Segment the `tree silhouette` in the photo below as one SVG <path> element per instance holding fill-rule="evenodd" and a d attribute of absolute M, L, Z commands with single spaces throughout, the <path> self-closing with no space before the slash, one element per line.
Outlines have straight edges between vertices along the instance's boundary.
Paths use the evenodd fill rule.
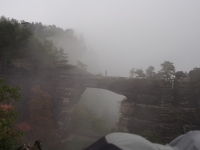
<path fill-rule="evenodd" d="M 146 76 L 143 70 L 142 69 L 138 69 L 135 71 L 134 72 L 137 76 L 135 77 L 140 78 L 145 78 Z"/>
<path fill-rule="evenodd" d="M 200 68 L 194 67 L 196 68 L 192 68 L 194 69 L 189 72 L 189 76 L 190 82 L 192 82 L 196 84 L 194 92 L 195 93 L 198 95 L 198 105 L 200 105 Z"/>
<path fill-rule="evenodd" d="M 175 68 L 172 62 L 168 61 L 163 62 L 160 66 L 162 67 L 160 71 L 158 73 L 160 77 L 161 75 L 161 78 L 167 81 L 172 81 L 174 79 L 175 73 Z"/>
<path fill-rule="evenodd" d="M 153 77 L 155 73 L 154 71 L 154 67 L 153 66 L 149 66 L 146 70 L 146 76 L 149 77 Z"/>

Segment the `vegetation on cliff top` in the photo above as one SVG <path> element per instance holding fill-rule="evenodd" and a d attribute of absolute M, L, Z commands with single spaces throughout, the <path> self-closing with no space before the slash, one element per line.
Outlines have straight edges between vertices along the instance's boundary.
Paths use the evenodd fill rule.
<path fill-rule="evenodd" d="M 142 69 L 138 69 L 132 68 L 130 71 L 130 78 L 157 78 L 162 79 L 167 81 L 171 81 L 174 80 L 175 74 L 175 67 L 172 62 L 168 61 L 162 62 L 160 66 L 162 67 L 160 71 L 157 73 L 155 73 L 154 68 L 153 66 L 149 66 L 146 70 L 146 75 Z"/>
<path fill-rule="evenodd" d="M 5 75 L 11 69 L 17 67 L 21 69 L 32 70 L 37 71 L 45 67 L 53 67 L 59 64 L 65 64 L 68 62 L 68 58 L 66 52 L 67 51 L 82 53 L 86 50 L 86 48 L 83 37 L 75 34 L 74 30 L 70 29 L 65 30 L 55 26 L 56 25 L 44 25 L 41 23 L 31 23 L 3 17 L 0 17 L 0 75 Z M 54 131 L 54 123 L 52 119 L 51 101 L 51 97 L 48 93 L 44 91 L 38 86 L 32 88 L 31 95 L 30 106 L 27 113 L 26 117 L 29 117 L 22 120 L 27 120 L 32 129 L 30 132 L 32 137 L 35 136 L 33 140 L 40 138 L 46 143 L 55 140 Z M 0 142 L 0 149 L 4 149 L 9 150 L 21 143 L 19 141 L 22 136 L 22 132 L 17 130 L 13 127 L 18 115 L 17 111 L 13 108 L 4 110 L 5 109 L 0 108 L 0 129 L 1 133 Z M 9 87 L 0 80 L 0 101 L 6 104 L 10 104 L 11 101 L 18 101 L 20 97 L 19 91 L 19 87 L 13 88 Z M 53 132 L 49 132 L 50 129 Z M 64 43 L 59 43 L 61 41 Z M 65 48 L 64 50 L 62 46 Z"/>
<path fill-rule="evenodd" d="M 4 73 L 10 68 L 15 66 L 27 68 L 39 68 L 47 66 L 53 66 L 57 64 L 64 63 L 68 63 L 66 51 L 79 51 L 79 53 L 84 52 L 86 48 L 83 37 L 77 36 L 73 30 L 71 29 L 64 30 L 53 25 L 46 26 L 41 23 L 30 23 L 23 21 L 18 21 L 14 19 L 4 18 L 6 17 L 1 17 L 0 20 L 0 73 Z M 62 37 L 63 43 L 58 43 Z M 63 45 L 66 48 L 59 47 Z"/>

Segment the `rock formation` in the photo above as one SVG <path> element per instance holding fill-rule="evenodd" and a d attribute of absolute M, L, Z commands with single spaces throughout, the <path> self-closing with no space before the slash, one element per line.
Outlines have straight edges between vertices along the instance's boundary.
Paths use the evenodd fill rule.
<path fill-rule="evenodd" d="M 200 119 L 199 98 L 198 89 L 200 84 L 190 82 L 188 77 L 184 78 L 177 78 L 173 85 L 169 82 L 165 81 L 148 79 L 135 79 L 120 77 L 112 77 L 96 76 L 73 65 L 64 65 L 47 68 L 42 68 L 36 71 L 29 69 L 16 68 L 13 70 L 8 71 L 6 75 L 3 75 L 7 82 L 11 84 L 18 84 L 22 89 L 22 95 L 24 92 L 24 99 L 21 108 L 28 104 L 29 95 L 31 87 L 38 84 L 45 90 L 52 95 L 52 98 L 54 118 L 58 130 L 56 139 L 59 140 L 65 138 L 67 134 L 70 134 L 70 128 L 71 114 L 73 111 L 75 104 L 80 100 L 81 94 L 85 91 L 87 87 L 106 89 L 119 94 L 126 96 L 127 99 L 121 102 L 121 116 L 119 122 L 120 130 L 137 134 L 141 134 L 145 131 L 156 131 L 162 135 L 162 140 L 164 143 L 168 142 L 177 136 L 193 129 L 200 129 Z"/>

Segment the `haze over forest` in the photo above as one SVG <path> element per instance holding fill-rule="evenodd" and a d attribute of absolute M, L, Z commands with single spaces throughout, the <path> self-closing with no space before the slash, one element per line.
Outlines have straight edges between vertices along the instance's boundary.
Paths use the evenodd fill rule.
<path fill-rule="evenodd" d="M 144 76 L 136 76 L 141 79 L 150 77 L 143 73 L 149 66 L 153 66 L 151 72 L 152 76 L 161 69 L 161 63 L 166 62 L 172 66 L 173 78 L 176 71 L 184 71 L 188 72 L 195 67 L 200 67 L 199 51 L 200 47 L 200 20 L 199 16 L 200 12 L 200 1 L 195 0 L 191 1 L 180 0 L 174 1 L 142 0 L 138 1 L 132 0 L 105 0 L 101 1 L 87 0 L 50 1 L 44 0 L 31 0 L 27 1 L 23 0 L 8 0 L 6 1 L 0 0 L 0 21 L 3 21 L 1 28 L 3 37 L 0 44 L 4 46 L 1 50 L 5 52 L 1 57 L 0 62 L 1 66 L 6 66 L 4 62 L 11 62 L 14 60 L 16 65 L 21 58 L 28 64 L 28 69 L 32 65 L 45 67 L 43 66 L 52 66 L 61 62 L 75 65 L 87 72 L 94 74 L 97 79 L 106 76 L 117 76 L 134 78 L 134 71 L 139 72 Z M 74 129 L 82 129 L 82 123 L 86 123 L 86 129 L 91 128 L 92 120 L 97 121 L 94 132 L 106 134 L 116 130 L 119 119 L 119 102 L 125 97 L 103 89 L 87 88 L 80 98 L 77 98 L 73 115 L 74 119 L 71 124 Z M 22 105 L 28 105 L 31 93 L 24 92 L 22 96 Z M 7 34 L 9 30 L 3 30 L 3 28 L 11 23 L 15 32 L 12 40 L 12 34 Z M 21 107 L 25 109 L 21 114 L 21 120 L 28 118 L 28 107 Z M 77 65 L 77 60 L 88 66 L 87 70 Z M 12 41 L 10 45 L 6 45 L 4 39 Z M 41 92 L 45 91 L 36 85 L 35 89 Z M 0 72 L 2 70 L 6 72 L 7 68 L 0 67 Z M 30 85 L 37 80 L 30 80 Z M 62 97 L 67 104 L 69 100 Z M 20 52 L 15 46 L 20 46 Z M 18 39 L 18 32 L 22 39 Z M 73 91 L 68 89 L 70 95 Z M 31 69 L 37 70 L 37 66 Z M 23 35 L 24 31 L 28 35 Z M 113 80 L 119 78 L 109 78 Z M 16 19 L 14 22 L 11 18 Z M 133 67 L 132 74 L 130 72 Z M 63 51 L 67 54 L 66 56 Z"/>
<path fill-rule="evenodd" d="M 129 72 L 132 67 L 136 68 L 140 68 L 144 70 L 150 65 L 154 66 L 156 71 L 160 69 L 160 63 L 166 60 L 173 62 L 177 71 L 182 70 L 187 72 L 195 67 L 199 67 L 200 61 L 198 55 L 200 46 L 199 41 L 200 31 L 199 27 L 200 23 L 199 18 L 200 11 L 199 13 L 200 2 L 196 0 L 192 1 L 184 1 L 180 0 L 174 1 L 160 1 L 152 0 L 134 1 L 130 0 L 122 1 L 116 1 L 112 0 L 106 1 L 95 1 L 89 0 L 83 1 L 79 0 L 71 1 L 57 1 L 53 0 L 49 1 L 45 0 L 41 1 L 36 0 L 32 1 L 28 1 L 22 0 L 18 1 L 11 0 L 1 1 L 0 12 L 1 15 L 19 20 L 24 20 L 30 22 L 41 22 L 44 24 L 49 25 L 53 24 L 64 29 L 73 28 L 78 36 L 80 33 L 85 39 L 87 46 L 87 51 L 92 52 L 87 54 L 83 54 L 81 60 L 89 66 L 88 70 L 96 74 L 100 73 L 104 74 L 105 70 L 108 70 L 108 75 L 115 76 L 129 76 Z M 68 53 L 69 59 L 72 54 Z M 71 61 L 71 63 L 76 63 L 76 61 Z"/>

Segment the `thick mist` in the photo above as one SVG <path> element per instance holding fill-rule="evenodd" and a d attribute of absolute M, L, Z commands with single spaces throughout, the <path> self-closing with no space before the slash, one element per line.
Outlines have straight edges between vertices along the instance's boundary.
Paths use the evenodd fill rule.
<path fill-rule="evenodd" d="M 91 109 L 100 117 L 105 117 L 106 121 L 107 124 L 106 124 L 109 129 L 116 127 L 119 119 L 119 109 L 120 103 L 125 97 L 122 95 L 116 94 L 112 92 L 107 90 L 91 88 L 87 88 L 85 92 L 82 95 L 79 103 L 84 103 Z"/>
<path fill-rule="evenodd" d="M 200 1 L 196 0 L 191 1 L 179 0 L 174 1 L 142 0 L 138 1 L 134 0 L 129 0 L 121 1 L 111 0 L 107 1 L 81 0 L 58 1 L 54 0 L 49 1 L 47 0 L 31 0 L 27 1 L 23 0 L 8 0 L 6 1 L 0 0 L 1 4 L 0 9 L 0 16 L 3 16 L 20 20 L 24 20 L 28 22 L 41 22 L 45 25 L 54 25 L 67 31 L 71 31 L 74 39 L 67 39 L 65 35 L 59 34 L 46 38 L 53 41 L 54 45 L 58 48 L 62 47 L 67 54 L 69 63 L 75 65 L 80 61 L 88 66 L 87 71 L 92 73 L 105 75 L 106 70 L 108 76 L 116 76 L 129 77 L 129 71 L 133 68 L 146 70 L 150 66 L 154 66 L 156 72 L 160 70 L 160 64 L 167 60 L 174 63 L 176 71 L 189 71 L 196 67 L 200 67 L 199 51 L 200 47 L 200 20 L 199 16 L 200 12 Z M 106 112 L 108 118 L 107 122 L 110 128 L 116 124 L 118 119 L 118 103 L 123 99 L 123 95 L 118 95 L 105 90 L 88 88 L 83 94 L 80 103 L 83 102 L 96 113 L 100 117 L 104 117 Z"/>

